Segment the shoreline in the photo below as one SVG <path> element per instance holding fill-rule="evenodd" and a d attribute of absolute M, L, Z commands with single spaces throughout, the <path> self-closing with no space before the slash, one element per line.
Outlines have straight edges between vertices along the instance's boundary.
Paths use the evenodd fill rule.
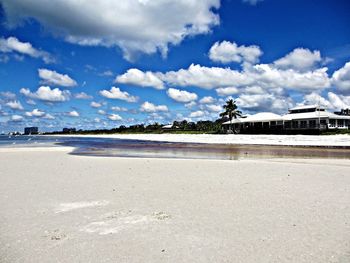
<path fill-rule="evenodd" d="M 322 136 L 314 135 L 242 135 L 238 134 L 226 135 L 198 134 L 122 134 L 112 134 L 110 135 L 41 135 L 44 136 L 54 136 L 86 138 L 99 138 L 133 140 L 145 141 L 162 142 L 185 143 L 215 144 L 232 145 L 253 145 L 276 146 L 289 146 L 312 147 L 330 147 L 350 148 L 350 135 L 326 135 Z"/>

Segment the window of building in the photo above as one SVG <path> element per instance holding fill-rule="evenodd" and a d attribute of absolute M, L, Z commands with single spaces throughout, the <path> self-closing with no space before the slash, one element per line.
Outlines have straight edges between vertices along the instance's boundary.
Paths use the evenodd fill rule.
<path fill-rule="evenodd" d="M 334 119 L 330 119 L 329 122 L 329 126 L 331 127 L 335 127 L 336 125 L 336 120 Z"/>
<path fill-rule="evenodd" d="M 307 128 L 307 121 L 300 121 L 300 128 Z"/>
<path fill-rule="evenodd" d="M 316 120 L 309 120 L 309 127 L 311 128 L 315 128 L 316 126 Z"/>
<path fill-rule="evenodd" d="M 299 121 L 292 121 L 292 128 L 298 128 L 299 127 L 298 122 Z"/>

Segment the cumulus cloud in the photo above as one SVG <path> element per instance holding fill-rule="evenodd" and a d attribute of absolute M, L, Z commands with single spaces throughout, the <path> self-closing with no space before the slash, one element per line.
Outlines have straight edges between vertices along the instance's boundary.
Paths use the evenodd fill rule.
<path fill-rule="evenodd" d="M 94 108 L 98 108 L 102 106 L 102 104 L 94 101 L 93 100 L 90 104 L 90 106 Z"/>
<path fill-rule="evenodd" d="M 31 92 L 29 89 L 23 88 L 19 92 L 28 98 L 41 100 L 47 102 L 61 102 L 68 101 L 70 98 L 70 92 L 68 91 L 63 91 L 57 88 L 53 89 L 52 89 L 48 86 L 40 86 L 36 92 Z"/>
<path fill-rule="evenodd" d="M 5 105 L 9 107 L 14 110 L 22 110 L 24 109 L 21 103 L 19 102 L 21 101 L 10 101 L 5 104 Z"/>
<path fill-rule="evenodd" d="M 274 94 L 241 94 L 236 100 L 237 104 L 240 108 L 247 109 L 255 111 L 268 111 L 281 112 L 285 112 L 288 108 L 293 106 L 293 102 L 291 98 L 281 96 L 277 96 Z"/>
<path fill-rule="evenodd" d="M 108 114 L 108 119 L 112 120 L 113 121 L 118 121 L 122 120 L 122 117 L 120 115 L 116 114 L 110 114 L 109 116 Z"/>
<path fill-rule="evenodd" d="M 212 97 L 210 96 L 206 96 L 199 100 L 199 103 L 204 104 L 210 104 L 214 102 L 216 100 Z"/>
<path fill-rule="evenodd" d="M 331 82 L 327 72 L 327 67 L 302 72 L 294 69 L 281 69 L 277 68 L 273 65 L 267 64 L 257 64 L 253 66 L 246 67 L 242 70 L 234 70 L 230 68 L 212 67 L 208 67 L 191 64 L 188 69 L 181 69 L 177 71 L 170 71 L 163 73 L 158 72 L 156 73 L 159 78 L 170 86 L 174 86 L 187 87 L 192 86 L 207 89 L 217 89 L 230 87 L 234 84 L 238 88 L 252 86 L 259 86 L 266 89 L 274 89 L 281 88 L 306 92 L 312 90 L 320 90 L 330 87 Z M 224 95 L 225 90 L 218 90 Z"/>
<path fill-rule="evenodd" d="M 209 58 L 213 61 L 223 63 L 228 63 L 235 62 L 239 63 L 246 62 L 254 64 L 258 62 L 260 57 L 263 53 L 259 47 L 254 45 L 248 46 L 238 46 L 235 42 L 224 41 L 220 42 L 217 42 L 210 48 L 209 53 Z"/>
<path fill-rule="evenodd" d="M 42 80 L 41 82 L 44 84 L 48 84 L 65 87 L 73 87 L 77 85 L 77 82 L 70 77 L 66 74 L 61 74 L 56 72 L 56 71 L 45 69 L 38 69 L 39 76 Z"/>
<path fill-rule="evenodd" d="M 311 104 L 320 105 L 329 109 L 334 110 L 338 110 L 348 108 L 350 108 L 350 96 L 338 95 L 332 92 L 328 92 L 327 94 L 327 98 L 322 97 L 321 95 L 315 92 L 310 93 L 304 96 L 304 100 L 300 103 L 301 105 L 306 104 Z"/>
<path fill-rule="evenodd" d="M 0 96 L 1 96 L 7 99 L 12 99 L 12 100 L 16 98 L 16 94 L 12 92 L 8 91 L 2 91 L 4 92 L 0 92 Z"/>
<path fill-rule="evenodd" d="M 42 117 L 49 120 L 52 120 L 56 118 L 52 115 L 48 113 L 46 114 L 44 114 L 46 115 Z"/>
<path fill-rule="evenodd" d="M 320 51 L 317 50 L 313 51 L 308 50 L 310 49 L 301 48 L 297 48 L 285 56 L 275 61 L 274 64 L 276 66 L 283 69 L 293 69 L 297 70 L 304 71 L 312 69 L 319 63 L 322 61 Z"/>
<path fill-rule="evenodd" d="M 43 117 L 45 114 L 46 113 L 38 109 L 35 109 L 30 112 L 26 112 L 25 115 L 28 117 Z"/>
<path fill-rule="evenodd" d="M 103 110 L 101 109 L 97 111 L 99 113 L 97 114 L 104 115 L 107 113 Z"/>
<path fill-rule="evenodd" d="M 111 110 L 116 111 L 122 111 L 123 112 L 128 111 L 128 109 L 124 107 L 114 106 L 113 107 L 112 105 Z"/>
<path fill-rule="evenodd" d="M 125 91 L 121 91 L 120 88 L 114 87 L 113 87 L 109 90 L 111 91 L 105 90 L 100 91 L 100 95 L 107 98 L 112 99 L 118 99 L 123 100 L 129 102 L 135 102 L 139 99 L 136 97 L 131 95 L 127 92 Z"/>
<path fill-rule="evenodd" d="M 168 107 L 165 105 L 156 105 L 147 101 L 143 103 L 140 108 L 141 111 L 150 113 L 151 112 L 164 112 L 168 111 Z"/>
<path fill-rule="evenodd" d="M 191 112 L 189 116 L 191 118 L 197 118 L 202 117 L 206 114 L 205 113 L 204 111 L 197 110 L 199 111 Z"/>
<path fill-rule="evenodd" d="M 209 111 L 214 112 L 219 112 L 223 110 L 221 105 L 209 104 L 210 105 L 206 105 L 206 107 Z"/>
<path fill-rule="evenodd" d="M 78 3 L 70 0 L 63 0 L 56 2 L 49 0 L 25 0 L 1 0 L 6 16 L 8 26 L 14 27 L 22 20 L 33 18 L 56 33 L 63 35 L 66 41 L 80 45 L 99 46 L 117 46 L 121 48 L 126 59 L 132 59 L 140 52 L 150 54 L 160 51 L 164 57 L 168 53 L 168 45 L 178 45 L 185 37 L 209 33 L 213 26 L 219 25 L 219 17 L 214 11 L 220 7 L 220 0 L 182 1 L 165 0 L 149 1 L 140 0 L 120 1 L 97 1 L 83 0 Z"/>
<path fill-rule="evenodd" d="M 54 60 L 51 55 L 47 52 L 39 50 L 33 47 L 31 43 L 27 42 L 22 42 L 15 37 L 10 37 L 6 39 L 4 38 L 0 38 L 0 52 L 6 53 L 10 53 L 14 52 L 36 58 L 41 58 L 46 63 L 50 63 L 54 62 Z"/>
<path fill-rule="evenodd" d="M 94 98 L 92 96 L 85 93 L 85 92 L 81 92 L 76 94 L 73 96 L 77 99 L 90 99 Z"/>
<path fill-rule="evenodd" d="M 349 92 L 350 92 L 350 62 L 347 62 L 343 67 L 333 73 L 332 78 L 332 82 L 340 91 Z"/>
<path fill-rule="evenodd" d="M 19 115 L 12 115 L 11 117 L 11 121 L 16 122 L 20 122 L 24 119 L 23 116 Z"/>
<path fill-rule="evenodd" d="M 152 87 L 156 89 L 164 89 L 164 85 L 162 80 L 161 80 L 153 73 L 149 71 L 145 72 L 143 72 L 135 68 L 131 68 L 133 69 L 130 69 L 125 73 L 121 75 L 116 77 L 115 82 L 120 83 L 126 84 L 135 85 L 143 87 Z"/>
<path fill-rule="evenodd" d="M 226 96 L 233 95 L 239 93 L 239 90 L 235 87 L 227 87 L 223 88 L 220 88 L 216 89 L 217 94 L 220 96 Z"/>
<path fill-rule="evenodd" d="M 187 103 L 192 101 L 197 100 L 198 97 L 197 94 L 189 92 L 182 90 L 175 89 L 173 88 L 169 88 L 167 91 L 168 96 L 174 100 L 178 102 Z"/>
<path fill-rule="evenodd" d="M 72 117 L 79 117 L 80 115 L 77 111 L 73 110 L 73 111 L 67 113 L 67 116 Z"/>

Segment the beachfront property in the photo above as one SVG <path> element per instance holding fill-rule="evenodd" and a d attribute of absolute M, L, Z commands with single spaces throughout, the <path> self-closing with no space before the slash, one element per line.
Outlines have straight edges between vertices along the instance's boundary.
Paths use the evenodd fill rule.
<path fill-rule="evenodd" d="M 306 106 L 300 106 L 289 109 L 287 114 L 281 115 L 269 112 L 265 112 L 259 113 L 245 117 L 232 120 L 232 128 L 235 132 L 240 133 L 307 133 L 305 134 L 314 133 L 318 133 L 322 131 L 341 129 L 350 129 L 350 118 L 349 111 L 344 110 L 334 113 L 329 112 L 323 107 L 316 105 L 308 105 Z M 230 121 L 228 121 L 223 123 L 223 130 L 226 131 L 230 129 Z"/>
<path fill-rule="evenodd" d="M 25 127 L 24 130 L 24 135 L 29 135 L 38 134 L 38 127 Z"/>

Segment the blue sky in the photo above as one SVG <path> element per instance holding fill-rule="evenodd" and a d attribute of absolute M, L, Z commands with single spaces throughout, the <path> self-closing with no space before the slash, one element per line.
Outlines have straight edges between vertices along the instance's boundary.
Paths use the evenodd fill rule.
<path fill-rule="evenodd" d="M 66 0 L 57 2 L 49 0 L 0 0 L 0 132 L 21 130 L 26 126 L 38 126 L 43 131 L 59 130 L 66 126 L 86 129 L 107 128 L 138 123 L 170 123 L 175 120 L 216 120 L 226 98 L 234 98 L 242 111 L 247 114 L 264 111 L 269 111 L 282 114 L 290 107 L 301 104 L 321 104 L 331 110 L 350 107 L 350 1 L 300 0 L 205 0 L 201 1 L 187 0 L 178 1 L 158 0 L 101 1 L 97 3 L 86 0 L 77 2 Z"/>

